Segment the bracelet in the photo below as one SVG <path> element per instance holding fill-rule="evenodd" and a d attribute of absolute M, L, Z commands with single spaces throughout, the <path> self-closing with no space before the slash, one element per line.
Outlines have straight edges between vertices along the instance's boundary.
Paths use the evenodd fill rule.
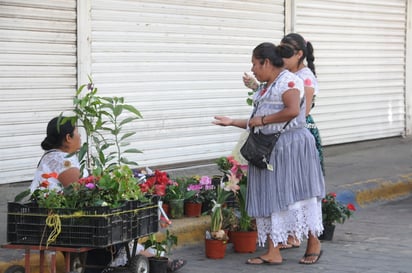
<path fill-rule="evenodd" d="M 261 122 L 263 126 L 265 126 L 264 119 L 266 116 L 265 115 L 261 117 Z"/>

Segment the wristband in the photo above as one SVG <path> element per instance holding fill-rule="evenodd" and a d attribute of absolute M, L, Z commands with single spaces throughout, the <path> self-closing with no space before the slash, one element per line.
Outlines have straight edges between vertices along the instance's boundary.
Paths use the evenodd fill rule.
<path fill-rule="evenodd" d="M 264 123 L 264 119 L 266 116 L 265 115 L 261 117 L 261 122 L 263 126 L 267 125 Z"/>

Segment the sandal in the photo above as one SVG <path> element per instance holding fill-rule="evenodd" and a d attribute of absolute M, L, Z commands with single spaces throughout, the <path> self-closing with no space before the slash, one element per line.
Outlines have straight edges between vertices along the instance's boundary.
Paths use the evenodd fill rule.
<path fill-rule="evenodd" d="M 305 253 L 303 257 L 299 262 L 300 264 L 311 265 L 309 264 L 314 264 L 318 262 L 323 252 L 322 250 L 318 253 L 313 253 L 307 254 Z M 315 259 L 311 260 L 307 260 L 305 259 L 309 257 L 315 257 Z"/>
<path fill-rule="evenodd" d="M 180 259 L 176 259 L 169 261 L 168 264 L 167 272 L 170 273 L 175 272 L 182 268 L 187 262 L 186 260 Z"/>

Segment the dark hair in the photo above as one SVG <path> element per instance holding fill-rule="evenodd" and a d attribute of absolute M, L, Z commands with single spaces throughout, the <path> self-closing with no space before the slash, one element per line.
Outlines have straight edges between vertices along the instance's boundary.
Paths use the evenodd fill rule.
<path fill-rule="evenodd" d="M 253 51 L 253 57 L 256 59 L 260 60 L 260 63 L 263 64 L 266 58 L 270 61 L 273 66 L 278 67 L 283 67 L 284 63 L 282 58 L 279 52 L 279 49 L 274 44 L 267 42 L 258 45 Z"/>
<path fill-rule="evenodd" d="M 299 61 L 299 64 L 303 62 L 306 57 L 307 65 L 315 75 L 316 75 L 314 62 L 315 58 L 313 53 L 314 51 L 312 44 L 308 41 L 304 41 L 306 40 L 299 34 L 295 33 L 291 33 L 287 35 L 281 40 L 281 43 L 285 45 L 289 45 L 292 49 L 297 51 L 302 50 L 303 54 Z M 288 52 L 285 53 L 281 56 L 287 58 Z"/>
<path fill-rule="evenodd" d="M 50 120 L 47 126 L 47 134 L 46 138 L 42 141 L 41 146 L 43 150 L 49 150 L 59 148 L 62 146 L 67 134 L 73 137 L 73 133 L 75 129 L 75 125 L 70 120 L 64 119 L 67 117 L 61 116 L 54 118 Z"/>

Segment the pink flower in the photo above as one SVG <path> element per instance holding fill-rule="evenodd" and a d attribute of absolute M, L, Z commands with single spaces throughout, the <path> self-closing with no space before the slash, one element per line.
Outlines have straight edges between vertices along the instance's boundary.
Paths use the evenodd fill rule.
<path fill-rule="evenodd" d="M 224 190 L 227 191 L 233 191 L 235 194 L 240 188 L 239 183 L 240 179 L 235 175 L 237 174 L 232 173 L 231 174 L 227 174 L 228 180 L 228 182 L 224 183 Z"/>
<path fill-rule="evenodd" d="M 187 190 L 190 191 L 200 191 L 203 187 L 203 185 L 197 184 L 192 184 L 188 186 Z"/>
<path fill-rule="evenodd" d="M 207 190 L 213 190 L 214 189 L 214 185 L 210 184 L 212 185 L 204 185 L 204 189 Z"/>
<path fill-rule="evenodd" d="M 202 185 L 210 185 L 212 182 L 211 178 L 207 176 L 202 176 L 199 181 L 199 184 Z"/>
<path fill-rule="evenodd" d="M 85 188 L 86 186 L 87 188 L 92 190 L 96 188 L 94 187 L 96 187 L 94 183 L 90 182 L 90 183 L 85 184 Z"/>

